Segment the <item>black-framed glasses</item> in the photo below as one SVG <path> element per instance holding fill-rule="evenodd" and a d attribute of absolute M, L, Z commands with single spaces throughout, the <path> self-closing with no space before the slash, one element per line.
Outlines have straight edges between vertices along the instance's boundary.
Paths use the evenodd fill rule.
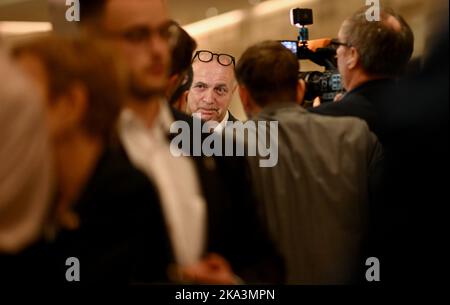
<path fill-rule="evenodd" d="M 230 66 L 232 63 L 234 67 L 235 65 L 235 59 L 232 55 L 219 53 L 215 53 L 205 50 L 200 50 L 195 53 L 195 54 L 192 61 L 193 63 L 198 57 L 199 61 L 207 63 L 210 62 L 216 57 L 217 62 L 223 66 Z"/>
<path fill-rule="evenodd" d="M 352 47 L 353 46 L 349 43 L 347 43 L 339 41 L 339 39 L 335 38 L 333 39 L 331 39 L 329 46 L 334 49 L 336 49 L 340 46 L 348 47 Z"/>

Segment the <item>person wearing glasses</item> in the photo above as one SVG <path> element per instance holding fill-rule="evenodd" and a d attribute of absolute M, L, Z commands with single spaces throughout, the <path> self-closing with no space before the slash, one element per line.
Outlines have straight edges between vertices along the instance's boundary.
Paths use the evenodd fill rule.
<path fill-rule="evenodd" d="M 278 122 L 280 132 L 276 134 L 279 152 L 277 166 L 269 168 L 260 168 L 258 158 L 248 157 L 256 193 L 259 197 L 264 216 L 268 224 L 270 232 L 286 261 L 287 284 L 347 284 L 357 282 L 361 276 L 359 269 L 364 266 L 361 254 L 365 239 L 367 219 L 368 182 L 381 156 L 381 146 L 364 121 L 351 117 L 334 118 L 310 113 L 300 106 L 303 101 L 305 89 L 305 82 L 298 79 L 299 64 L 297 58 L 286 48 L 276 41 L 267 41 L 252 46 L 244 52 L 236 68 L 236 74 L 241 100 L 248 115 L 255 122 Z"/>
<path fill-rule="evenodd" d="M 172 280 L 192 283 L 221 284 L 237 283 L 242 280 L 249 283 L 264 283 L 279 282 L 283 280 L 283 264 L 261 223 L 256 211 L 256 203 L 246 187 L 249 183 L 244 178 L 243 167 L 230 165 L 227 160 L 203 157 L 174 156 L 171 152 L 169 131 L 172 122 L 196 119 L 186 114 L 181 115 L 169 107 L 167 93 L 173 48 L 176 44 L 179 33 L 170 20 L 164 0 L 103 0 L 103 1 L 81 1 L 81 25 L 87 33 L 95 37 L 109 40 L 125 62 L 128 73 L 128 95 L 119 122 L 119 133 L 122 144 L 133 165 L 144 173 L 156 185 L 172 251 L 172 265 L 167 270 Z M 230 79 L 233 73 L 232 64 L 221 59 L 222 63 L 228 64 Z"/>
<path fill-rule="evenodd" d="M 379 136 L 382 119 L 377 113 L 381 103 L 386 99 L 382 98 L 382 93 L 394 90 L 395 84 L 395 78 L 399 77 L 406 68 L 413 51 L 414 38 L 410 27 L 401 16 L 389 9 L 380 9 L 380 22 L 368 21 L 366 17 L 366 6 L 344 21 L 338 33 L 338 38 L 331 41 L 331 45 L 335 47 L 339 72 L 342 78 L 342 83 L 347 93 L 336 103 L 326 103 L 310 110 L 315 113 L 336 116 L 353 116 L 358 117 L 366 121 L 373 132 Z"/>
<path fill-rule="evenodd" d="M 238 120 L 230 113 L 228 109 L 234 93 L 237 87 L 234 74 L 235 58 L 228 54 L 215 53 L 205 50 L 200 50 L 195 53 L 192 61 L 194 76 L 192 87 L 188 95 L 188 107 L 190 112 L 195 116 L 201 117 L 203 121 L 213 121 L 218 123 L 214 131 L 221 131 L 226 125 L 228 121 L 234 122 Z"/>

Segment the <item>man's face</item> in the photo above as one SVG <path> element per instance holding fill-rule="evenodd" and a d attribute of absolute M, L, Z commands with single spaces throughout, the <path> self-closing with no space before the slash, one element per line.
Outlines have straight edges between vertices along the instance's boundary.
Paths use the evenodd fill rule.
<path fill-rule="evenodd" d="M 170 60 L 170 41 L 169 20 L 167 12 L 162 0 L 111 0 L 107 2 L 104 15 L 103 26 L 105 31 L 111 34 L 118 49 L 122 54 L 130 70 L 131 76 L 130 85 L 132 94 L 144 98 L 147 96 L 163 93 L 167 85 Z"/>
<path fill-rule="evenodd" d="M 188 107 L 193 114 L 201 115 L 202 119 L 206 121 L 213 121 L 220 122 L 224 119 L 233 95 L 236 85 L 234 74 L 233 66 L 224 66 L 217 62 L 216 57 L 211 61 L 207 63 L 196 60 L 193 64 L 193 68 L 194 74 L 192 86 L 188 96 Z"/>
<path fill-rule="evenodd" d="M 348 87 L 348 83 L 350 76 L 351 72 L 347 67 L 347 63 L 350 58 L 350 48 L 342 45 L 337 48 L 336 52 L 338 68 L 340 75 L 341 73 L 342 84 L 345 89 L 349 88 Z M 339 41 L 344 43 L 348 43 L 348 38 L 344 35 L 344 31 L 343 28 L 345 24 L 342 25 L 338 35 L 338 39 Z"/>

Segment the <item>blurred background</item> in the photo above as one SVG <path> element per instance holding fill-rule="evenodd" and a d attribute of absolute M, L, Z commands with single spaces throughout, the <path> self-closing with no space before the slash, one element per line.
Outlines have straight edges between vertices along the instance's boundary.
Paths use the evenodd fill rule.
<path fill-rule="evenodd" d="M 314 24 L 309 27 L 311 40 L 326 37 L 335 37 L 342 21 L 359 8 L 366 5 L 366 0 L 166 0 L 173 18 L 181 24 L 197 41 L 200 48 L 218 52 L 231 54 L 238 58 L 246 48 L 258 41 L 270 39 L 280 40 L 284 39 L 295 40 L 297 36 L 297 29 L 290 24 L 289 12 L 293 7 L 313 8 Z M 0 35 L 4 44 L 8 46 L 20 40 L 43 34 L 52 30 L 52 22 L 58 31 L 68 34 L 75 31 L 76 23 L 65 22 L 65 0 L 0 0 Z M 411 26 L 415 35 L 415 49 L 413 57 L 420 56 L 426 49 L 426 37 L 429 29 L 437 19 L 436 16 L 445 11 L 448 15 L 448 0 L 380 0 L 381 5 L 390 6 L 401 14 Z M 246 119 L 236 93 L 231 108 L 232 114 L 241 119 Z M 321 69 L 308 62 L 302 62 L 301 66 L 303 71 Z"/>

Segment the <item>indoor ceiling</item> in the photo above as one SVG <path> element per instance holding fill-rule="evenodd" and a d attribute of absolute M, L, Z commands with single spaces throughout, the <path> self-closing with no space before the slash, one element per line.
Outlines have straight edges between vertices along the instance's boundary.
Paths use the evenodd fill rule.
<path fill-rule="evenodd" d="M 184 25 L 210 17 L 216 14 L 220 14 L 238 9 L 248 8 L 253 5 L 266 1 L 264 0 L 181 0 L 168 0 L 170 12 L 174 19 L 178 21 L 179 23 Z"/>
<path fill-rule="evenodd" d="M 207 18 L 217 14 L 228 12 L 236 9 L 247 8 L 266 0 L 167 0 L 172 17 L 183 25 Z M 0 21 L 49 21 L 48 4 L 48 0 L 0 0 Z"/>
<path fill-rule="evenodd" d="M 48 21 L 49 19 L 47 0 L 0 0 L 0 21 Z"/>

